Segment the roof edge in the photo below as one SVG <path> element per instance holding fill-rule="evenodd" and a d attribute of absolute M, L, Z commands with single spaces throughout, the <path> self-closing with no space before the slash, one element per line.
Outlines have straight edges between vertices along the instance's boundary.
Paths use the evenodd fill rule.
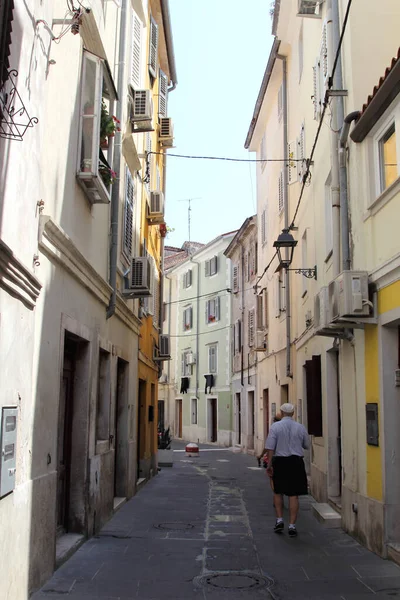
<path fill-rule="evenodd" d="M 173 44 L 173 39 L 171 23 L 169 4 L 169 0 L 161 0 L 161 5 L 164 31 L 167 49 L 168 57 L 168 61 L 170 69 L 170 74 L 172 85 L 169 91 L 173 91 L 176 87 L 178 82 L 177 77 L 176 69 L 175 56 Z"/>

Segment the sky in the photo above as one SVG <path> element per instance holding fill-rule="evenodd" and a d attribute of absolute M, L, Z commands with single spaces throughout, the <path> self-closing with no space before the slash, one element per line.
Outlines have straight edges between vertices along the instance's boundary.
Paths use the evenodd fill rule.
<path fill-rule="evenodd" d="M 178 0 L 169 0 L 178 84 L 168 98 L 168 115 L 173 119 L 175 148 L 168 151 L 166 199 L 166 223 L 174 230 L 167 235 L 166 244 L 179 247 L 189 238 L 188 225 L 188 198 L 192 199 L 191 212 L 190 241 L 207 243 L 219 235 L 239 228 L 246 218 L 256 213 L 256 181 L 254 164 L 177 158 L 170 154 L 256 159 L 255 155 L 243 148 L 272 44 L 270 6 L 269 0 Z"/>

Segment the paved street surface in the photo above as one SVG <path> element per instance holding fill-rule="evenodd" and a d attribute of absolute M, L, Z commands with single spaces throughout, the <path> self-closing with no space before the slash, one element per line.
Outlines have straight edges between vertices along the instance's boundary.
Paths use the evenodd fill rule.
<path fill-rule="evenodd" d="M 316 521 L 310 511 L 311 498 L 302 498 L 297 538 L 274 534 L 272 530 L 275 521 L 271 493 L 264 469 L 257 469 L 255 457 L 214 449 L 201 449 L 199 458 L 187 458 L 183 451 L 174 453 L 175 467 L 162 469 L 129 503 L 125 504 L 97 536 L 88 541 L 56 572 L 51 580 L 34 596 L 34 600 L 138 600 L 191 599 L 208 600 L 268 599 L 283 600 L 375 600 L 400 598 L 400 568 L 390 561 L 386 561 L 369 552 L 339 529 L 327 529 Z"/>

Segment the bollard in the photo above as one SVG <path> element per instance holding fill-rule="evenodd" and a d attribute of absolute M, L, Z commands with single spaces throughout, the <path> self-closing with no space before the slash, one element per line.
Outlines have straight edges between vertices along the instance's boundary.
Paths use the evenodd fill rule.
<path fill-rule="evenodd" d="M 198 457 L 199 455 L 199 446 L 195 443 L 188 443 L 185 448 L 186 456 L 191 457 Z"/>

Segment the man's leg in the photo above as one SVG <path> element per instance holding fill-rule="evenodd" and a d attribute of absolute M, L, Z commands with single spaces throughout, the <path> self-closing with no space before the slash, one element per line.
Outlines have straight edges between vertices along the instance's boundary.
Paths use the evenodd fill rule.
<path fill-rule="evenodd" d="M 289 524 L 290 524 L 294 525 L 296 522 L 298 514 L 299 506 L 299 501 L 298 496 L 290 496 L 289 499 Z"/>
<path fill-rule="evenodd" d="M 276 513 L 276 517 L 279 518 L 283 518 L 283 505 L 284 507 L 283 500 L 283 495 L 274 493 L 274 505 Z"/>

